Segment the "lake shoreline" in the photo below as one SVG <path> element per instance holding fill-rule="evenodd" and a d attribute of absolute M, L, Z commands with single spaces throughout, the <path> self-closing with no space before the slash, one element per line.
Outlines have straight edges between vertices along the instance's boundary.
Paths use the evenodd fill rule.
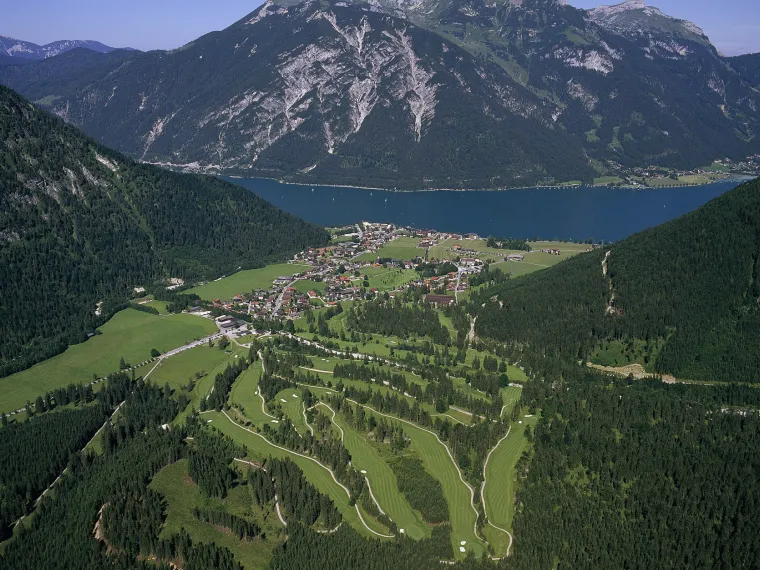
<path fill-rule="evenodd" d="M 228 180 L 265 180 L 275 182 L 282 185 L 310 187 L 341 188 L 398 193 L 449 192 L 507 192 L 525 190 L 564 190 L 586 188 L 605 188 L 611 190 L 638 190 L 642 191 L 684 188 L 695 188 L 730 182 L 735 182 L 739 184 L 756 179 L 756 176 L 744 175 L 737 175 L 701 184 L 678 184 L 662 186 L 619 185 L 595 184 L 588 185 L 578 184 L 523 186 L 519 187 L 497 188 L 427 188 L 406 190 L 402 189 L 352 185 L 317 183 L 293 182 L 271 177 L 251 177 L 224 175 L 215 175 Z"/>

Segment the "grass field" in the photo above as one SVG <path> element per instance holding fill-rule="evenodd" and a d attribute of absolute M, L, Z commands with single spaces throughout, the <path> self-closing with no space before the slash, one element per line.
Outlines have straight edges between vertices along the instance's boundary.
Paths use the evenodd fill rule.
<path fill-rule="evenodd" d="M 273 288 L 272 281 L 280 276 L 291 276 L 304 271 L 309 266 L 292 264 L 275 264 L 257 269 L 240 271 L 227 277 L 187 290 L 186 293 L 194 293 L 206 300 L 212 300 L 216 299 L 229 300 L 241 293 L 249 293 L 256 289 L 269 290 Z"/>
<path fill-rule="evenodd" d="M 71 346 L 63 353 L 16 374 L 0 379 L 0 411 L 6 412 L 23 407 L 27 400 L 34 401 L 37 395 L 71 383 L 90 382 L 95 374 L 99 377 L 119 370 L 119 361 L 122 356 L 127 363 L 136 364 L 148 359 L 152 348 L 164 352 L 215 332 L 216 326 L 213 321 L 192 315 L 182 314 L 159 316 L 130 309 L 126 309 L 118 313 L 100 329 L 101 333 L 83 343 Z"/>
<path fill-rule="evenodd" d="M 279 405 L 282 411 L 292 422 L 295 429 L 302 437 L 306 436 L 308 429 L 305 418 L 303 414 L 303 406 L 300 389 L 287 389 L 281 391 L 276 395 L 275 400 Z"/>
<path fill-rule="evenodd" d="M 397 525 L 401 529 L 410 537 L 417 540 L 430 536 L 430 529 L 423 521 L 419 513 L 415 512 L 399 490 L 395 474 L 374 446 L 344 420 L 340 415 L 336 414 L 334 421 L 342 428 L 344 435 L 344 444 L 351 454 L 352 464 L 358 470 L 365 470 L 374 496 L 382 508 Z M 324 406 L 320 406 L 321 411 L 332 417 L 331 411 Z"/>
<path fill-rule="evenodd" d="M 154 478 L 149 487 L 165 496 L 166 500 L 166 519 L 162 532 L 162 538 L 178 533 L 183 527 L 190 535 L 194 542 L 213 543 L 230 549 L 238 562 L 247 570 L 258 570 L 267 567 L 273 549 L 281 540 L 282 527 L 275 512 L 253 507 L 253 499 L 246 485 L 240 485 L 231 489 L 224 500 L 206 497 L 187 474 L 187 460 L 182 460 L 164 468 Z M 266 540 L 242 541 L 222 528 L 197 520 L 191 512 L 194 507 L 221 510 L 256 521 L 266 534 Z"/>
<path fill-rule="evenodd" d="M 515 493 L 515 466 L 528 445 L 528 441 L 525 437 L 525 428 L 529 425 L 535 427 L 539 417 L 534 416 L 530 418 L 525 417 L 521 418 L 522 423 L 513 423 L 508 437 L 493 451 L 486 467 L 486 485 L 483 491 L 488 518 L 494 525 L 512 532 L 512 521 L 515 515 L 514 499 Z M 484 530 L 486 537 L 496 551 L 496 556 L 504 556 L 510 539 L 503 532 L 490 526 L 486 526 Z"/>
<path fill-rule="evenodd" d="M 311 460 L 291 452 L 277 448 L 261 437 L 249 431 L 229 420 L 221 412 L 209 412 L 202 415 L 206 421 L 211 420 L 210 425 L 227 435 L 240 444 L 245 445 L 251 458 L 261 460 L 271 457 L 283 458 L 287 457 L 294 461 L 303 471 L 308 480 L 322 493 L 330 497 L 343 516 L 345 521 L 361 534 L 366 537 L 375 537 L 362 524 L 355 509 L 349 505 L 349 498 L 344 489 L 333 480 L 327 469 Z"/>
<path fill-rule="evenodd" d="M 377 252 L 368 252 L 361 255 L 356 258 L 357 261 L 374 261 L 377 257 L 401 260 L 410 260 L 418 257 L 424 257 L 426 250 L 419 247 L 420 239 L 409 237 L 399 237 L 391 241 L 380 247 Z"/>
<path fill-rule="evenodd" d="M 373 267 L 360 270 L 363 275 L 366 274 L 369 276 L 369 282 L 370 288 L 376 288 L 381 291 L 387 291 L 394 290 L 406 284 L 419 278 L 418 274 L 415 270 L 378 268 Z"/>
<path fill-rule="evenodd" d="M 261 362 L 257 361 L 250 366 L 234 383 L 230 393 L 230 402 L 239 407 L 246 417 L 256 424 L 260 426 L 272 419 L 265 414 L 262 408 L 262 398 L 257 394 L 258 384 L 262 371 Z"/>
<path fill-rule="evenodd" d="M 325 284 L 321 282 L 318 282 L 310 280 L 303 280 L 295 283 L 293 287 L 299 292 L 304 294 L 310 291 L 314 291 L 320 294 L 324 294 L 325 288 Z"/>

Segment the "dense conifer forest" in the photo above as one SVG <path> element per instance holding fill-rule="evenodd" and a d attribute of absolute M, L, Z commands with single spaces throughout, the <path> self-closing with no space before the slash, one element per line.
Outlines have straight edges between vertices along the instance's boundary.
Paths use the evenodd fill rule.
<path fill-rule="evenodd" d="M 747 183 L 688 215 L 605 248 L 564 261 L 544 271 L 488 287 L 472 296 L 471 311 L 478 315 L 477 334 L 508 344 L 505 353 L 534 370 L 544 358 L 567 362 L 590 360 L 600 340 L 642 341 L 649 349 L 641 364 L 651 371 L 693 380 L 758 381 L 760 365 L 760 180 Z"/>
<path fill-rule="evenodd" d="M 6 87 L 0 87 L 0 291 L 0 311 L 4 317 L 0 325 L 0 375 L 7 375 L 64 350 L 68 345 L 82 341 L 118 309 L 135 286 L 152 286 L 154 282 L 170 277 L 193 278 L 212 277 L 241 268 L 257 267 L 313 245 L 324 245 L 329 237 L 325 231 L 278 210 L 247 190 L 211 177 L 178 174 L 137 163 L 103 147 L 60 120 L 40 111 Z M 104 302 L 96 313 L 97 302 Z"/>

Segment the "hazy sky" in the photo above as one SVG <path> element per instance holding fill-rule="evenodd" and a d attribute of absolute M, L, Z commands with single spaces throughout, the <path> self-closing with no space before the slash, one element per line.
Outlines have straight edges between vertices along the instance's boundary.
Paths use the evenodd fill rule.
<path fill-rule="evenodd" d="M 92 39 L 117 47 L 132 47 L 144 50 L 176 48 L 210 31 L 222 29 L 254 10 L 262 1 L 258 0 L 131 0 L 124 2 L 111 2 L 100 0 L 25 0 L 13 3 L 13 8 L 4 10 L 0 24 L 0 35 L 6 35 L 42 44 L 61 39 Z M 704 29 L 715 45 L 727 55 L 760 51 L 760 0 L 651 0 L 650 4 L 657 6 L 667 14 L 691 20 Z M 568 0 L 575 6 L 589 8 L 600 4 L 594 0 Z"/>

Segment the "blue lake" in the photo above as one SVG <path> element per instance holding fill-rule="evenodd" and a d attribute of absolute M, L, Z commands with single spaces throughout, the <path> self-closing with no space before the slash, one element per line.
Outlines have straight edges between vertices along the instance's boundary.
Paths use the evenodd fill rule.
<path fill-rule="evenodd" d="M 393 223 L 398 225 L 460 233 L 514 237 L 570 240 L 593 238 L 597 240 L 616 241 L 642 230 L 661 224 L 693 210 L 737 186 L 740 181 L 727 181 L 701 186 L 639 190 L 602 187 L 583 187 L 568 189 L 537 188 L 501 191 L 438 191 L 400 192 L 352 188 L 286 184 L 264 179 L 229 179 L 288 212 L 320 225 L 331 226 L 367 221 Z"/>

